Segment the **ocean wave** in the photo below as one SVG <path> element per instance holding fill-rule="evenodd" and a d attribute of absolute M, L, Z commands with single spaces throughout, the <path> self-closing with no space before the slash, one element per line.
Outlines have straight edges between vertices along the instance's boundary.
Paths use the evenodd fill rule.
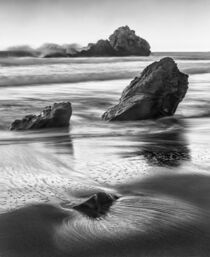
<path fill-rule="evenodd" d="M 25 58 L 0 58 L 0 67 L 23 66 L 43 65 L 54 64 L 88 64 L 92 63 L 97 64 L 104 63 L 108 64 L 109 63 L 133 62 L 150 62 L 156 59 L 158 59 L 157 58 L 153 56 L 147 57 L 136 57 L 132 56 L 130 57 L 89 57 L 69 58 L 33 58 L 29 57 Z"/>
<path fill-rule="evenodd" d="M 138 75 L 139 76 L 143 69 L 153 61 L 157 59 L 153 57 L 147 58 L 132 57 L 128 58 L 84 58 L 69 60 L 57 59 L 59 60 L 38 60 L 30 59 L 19 60 L 19 64 L 16 59 L 13 64 L 12 60 L 6 64 L 3 62 L 0 70 L 0 86 L 17 86 L 24 85 L 60 83 L 73 83 L 89 81 L 99 81 L 110 80 L 131 79 Z M 199 74 L 210 73 L 210 62 L 203 60 L 179 60 L 178 65 L 181 71 L 185 72 L 190 75 Z"/>
<path fill-rule="evenodd" d="M 49 84 L 70 83 L 86 82 L 93 81 L 119 80 L 124 79 L 130 79 L 137 75 L 139 71 L 126 71 L 114 72 L 108 71 L 110 72 L 104 72 L 84 73 L 77 75 L 79 74 L 69 74 L 59 75 L 55 74 L 49 75 L 35 75 L 27 76 L 29 75 L 21 76 L 16 76 L 4 78 L 0 78 L 0 87 L 11 86 L 38 85 Z"/>
<path fill-rule="evenodd" d="M 210 64 L 207 65 L 209 66 L 202 66 L 198 67 L 200 66 L 196 67 L 190 67 L 182 68 L 182 71 L 190 75 L 199 74 L 201 74 L 210 73 Z"/>

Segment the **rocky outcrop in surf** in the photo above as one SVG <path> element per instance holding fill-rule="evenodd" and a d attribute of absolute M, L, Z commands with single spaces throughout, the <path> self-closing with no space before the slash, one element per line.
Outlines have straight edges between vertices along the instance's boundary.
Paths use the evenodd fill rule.
<path fill-rule="evenodd" d="M 111 34 L 108 40 L 99 40 L 97 43 L 88 45 L 87 49 L 84 50 L 75 54 L 75 56 L 88 56 L 86 57 L 93 56 L 133 56 L 131 55 L 140 56 L 146 56 L 150 55 L 150 46 L 148 42 L 144 39 L 136 35 L 134 30 L 132 30 L 127 26 L 122 26 L 115 30 L 113 34 Z"/>
<path fill-rule="evenodd" d="M 8 51 L 0 51 L 0 56 L 13 56 L 22 57 L 26 56 L 35 57 L 52 58 L 75 57 L 90 57 L 121 56 L 149 56 L 151 52 L 149 43 L 144 39 L 136 35 L 135 31 L 130 29 L 128 26 L 122 26 L 117 29 L 110 35 L 108 39 L 101 39 L 94 43 L 90 43 L 86 46 L 82 47 L 77 44 L 67 44 L 61 45 L 53 43 L 46 43 L 36 49 L 32 49 L 31 47 L 27 46 L 20 46 L 9 48 Z"/>
<path fill-rule="evenodd" d="M 72 112 L 71 102 L 61 102 L 59 103 L 54 103 L 53 106 L 48 106 L 44 108 L 42 112 L 38 115 L 31 114 L 26 116 L 22 119 L 18 119 L 13 122 L 10 127 L 10 130 L 19 130 L 40 129 L 44 128 L 63 127 L 67 127 L 69 124 L 70 119 Z"/>
<path fill-rule="evenodd" d="M 115 121 L 141 120 L 148 119 L 153 119 L 160 118 L 166 116 L 170 116 L 174 114 L 179 104 L 183 99 L 187 91 L 188 87 L 188 75 L 185 74 L 179 71 L 177 65 L 172 58 L 166 57 L 157 62 L 154 62 L 144 69 L 141 75 L 132 80 L 129 86 L 125 88 L 118 104 L 112 107 L 105 112 L 102 117 L 104 120 Z"/>

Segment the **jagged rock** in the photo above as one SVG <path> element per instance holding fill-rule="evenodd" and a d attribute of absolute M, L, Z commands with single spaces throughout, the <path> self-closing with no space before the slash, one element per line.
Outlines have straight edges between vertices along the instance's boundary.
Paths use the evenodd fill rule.
<path fill-rule="evenodd" d="M 106 214 L 113 203 L 115 201 L 119 198 L 117 195 L 110 194 L 103 192 L 97 192 L 99 193 L 95 194 L 92 196 L 86 201 L 80 204 L 73 207 L 75 209 L 81 212 L 90 217 L 95 218 L 102 216 Z"/>
<path fill-rule="evenodd" d="M 129 56 L 131 55 L 146 56 L 150 55 L 150 46 L 148 42 L 144 39 L 136 35 L 134 30 L 129 30 L 131 29 L 127 26 L 123 26 L 114 31 L 114 32 L 109 38 L 109 40 L 100 40 L 96 43 L 94 44 L 90 43 L 85 49 L 70 56 L 77 56 L 75 57 L 84 56 L 88 56 L 86 57 L 95 56 Z"/>
<path fill-rule="evenodd" d="M 162 59 L 158 62 L 154 62 L 144 69 L 140 77 L 137 77 L 133 80 L 131 82 L 129 86 L 125 88 L 120 99 L 119 104 L 112 107 L 105 112 L 102 117 L 105 120 L 111 120 L 109 121 L 118 120 L 120 121 L 133 120 L 154 119 L 166 116 L 170 116 L 174 114 L 176 110 L 178 105 L 182 100 L 187 92 L 188 86 L 188 75 L 185 74 L 179 71 L 176 64 L 172 58 L 167 57 Z"/>
<path fill-rule="evenodd" d="M 29 115 L 25 116 L 22 120 L 16 120 L 11 124 L 10 129 L 11 130 L 18 130 L 39 129 L 46 128 L 61 127 L 65 127 L 69 125 L 70 118 L 72 113 L 72 109 L 71 104 L 70 102 L 62 102 L 60 103 L 54 103 L 52 107 L 50 106 L 45 107 L 43 111 L 38 115 Z"/>
<path fill-rule="evenodd" d="M 150 55 L 150 46 L 148 42 L 144 39 L 136 35 L 134 30 L 132 30 L 127 26 L 124 26 L 120 27 L 116 30 L 114 32 L 109 38 L 110 44 L 113 48 L 116 51 L 117 55 L 122 55 L 124 56 L 129 55 L 133 55 L 146 56 Z"/>
<path fill-rule="evenodd" d="M 98 43 L 93 44 L 89 44 L 87 50 L 83 50 L 77 54 L 80 56 L 114 56 L 116 55 L 115 51 L 110 44 L 108 40 L 102 40 L 102 39 L 97 42 Z"/>

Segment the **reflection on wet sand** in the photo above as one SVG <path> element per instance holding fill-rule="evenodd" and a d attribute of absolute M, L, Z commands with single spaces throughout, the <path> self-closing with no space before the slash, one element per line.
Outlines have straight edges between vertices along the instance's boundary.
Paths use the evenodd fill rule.
<path fill-rule="evenodd" d="M 210 230 L 210 203 L 210 190 L 209 186 L 210 180 L 210 176 L 187 174 L 189 175 L 172 175 L 174 174 L 151 177 L 138 182 L 122 185 L 114 188 L 120 197 L 116 199 L 104 215 L 99 218 L 91 217 L 79 208 L 73 209 L 71 207 L 65 208 L 44 204 L 32 205 L 21 208 L 11 212 L 0 215 L 0 251 L 3 256 L 8 257 L 38 257 L 42 256 L 47 257 L 102 257 L 134 257 L 139 256 L 143 257 L 147 256 L 154 257 L 181 257 L 192 256 L 207 257 L 210 250 L 209 240 Z M 90 206 L 88 201 L 87 209 Z"/>
<path fill-rule="evenodd" d="M 187 141 L 185 137 L 185 128 L 186 124 L 183 120 L 176 118 L 164 118 L 157 121 L 156 126 L 153 132 L 145 134 L 145 139 L 146 144 L 141 147 L 143 149 L 135 154 L 143 155 L 148 161 L 151 164 L 162 166 L 172 166 L 176 167 L 182 164 L 183 160 L 184 161 L 190 160 L 190 152 Z"/>
<path fill-rule="evenodd" d="M 59 128 L 59 130 L 55 129 L 53 129 L 42 132 L 43 136 L 42 141 L 43 142 L 47 145 L 46 146 L 51 148 L 54 149 L 56 154 L 64 154 L 69 155 L 69 157 L 73 156 L 74 153 L 73 148 L 73 144 L 71 136 L 69 130 L 69 128 Z"/>

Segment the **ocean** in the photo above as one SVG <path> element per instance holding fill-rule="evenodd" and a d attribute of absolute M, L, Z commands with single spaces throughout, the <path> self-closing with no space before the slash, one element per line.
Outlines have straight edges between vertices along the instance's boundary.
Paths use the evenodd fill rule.
<path fill-rule="evenodd" d="M 54 59 L 28 58 L 10 58 L 0 59 L 0 211 L 0 257 L 65 257 L 69 256 L 100 257 L 165 256 L 169 257 L 208 256 L 210 231 L 209 213 L 210 209 L 210 185 L 209 181 L 210 159 L 210 53 L 156 53 L 148 57 L 88 58 L 58 58 Z M 134 77 L 139 75 L 146 66 L 165 56 L 171 56 L 177 62 L 179 69 L 189 75 L 189 88 L 184 100 L 180 104 L 174 117 L 156 121 L 152 120 L 133 122 L 110 122 L 102 121 L 101 116 L 109 107 L 117 103 L 122 91 Z M 69 128 L 17 132 L 9 130 L 10 123 L 28 114 L 38 114 L 44 107 L 60 101 L 71 101 L 73 112 Z M 94 194 L 103 190 L 121 196 L 110 209 L 108 214 L 100 219 L 92 219 L 70 208 L 75 205 L 82 202 Z M 67 213 L 66 217 L 58 218 L 63 212 Z M 61 206 L 70 206 L 67 209 Z"/>

